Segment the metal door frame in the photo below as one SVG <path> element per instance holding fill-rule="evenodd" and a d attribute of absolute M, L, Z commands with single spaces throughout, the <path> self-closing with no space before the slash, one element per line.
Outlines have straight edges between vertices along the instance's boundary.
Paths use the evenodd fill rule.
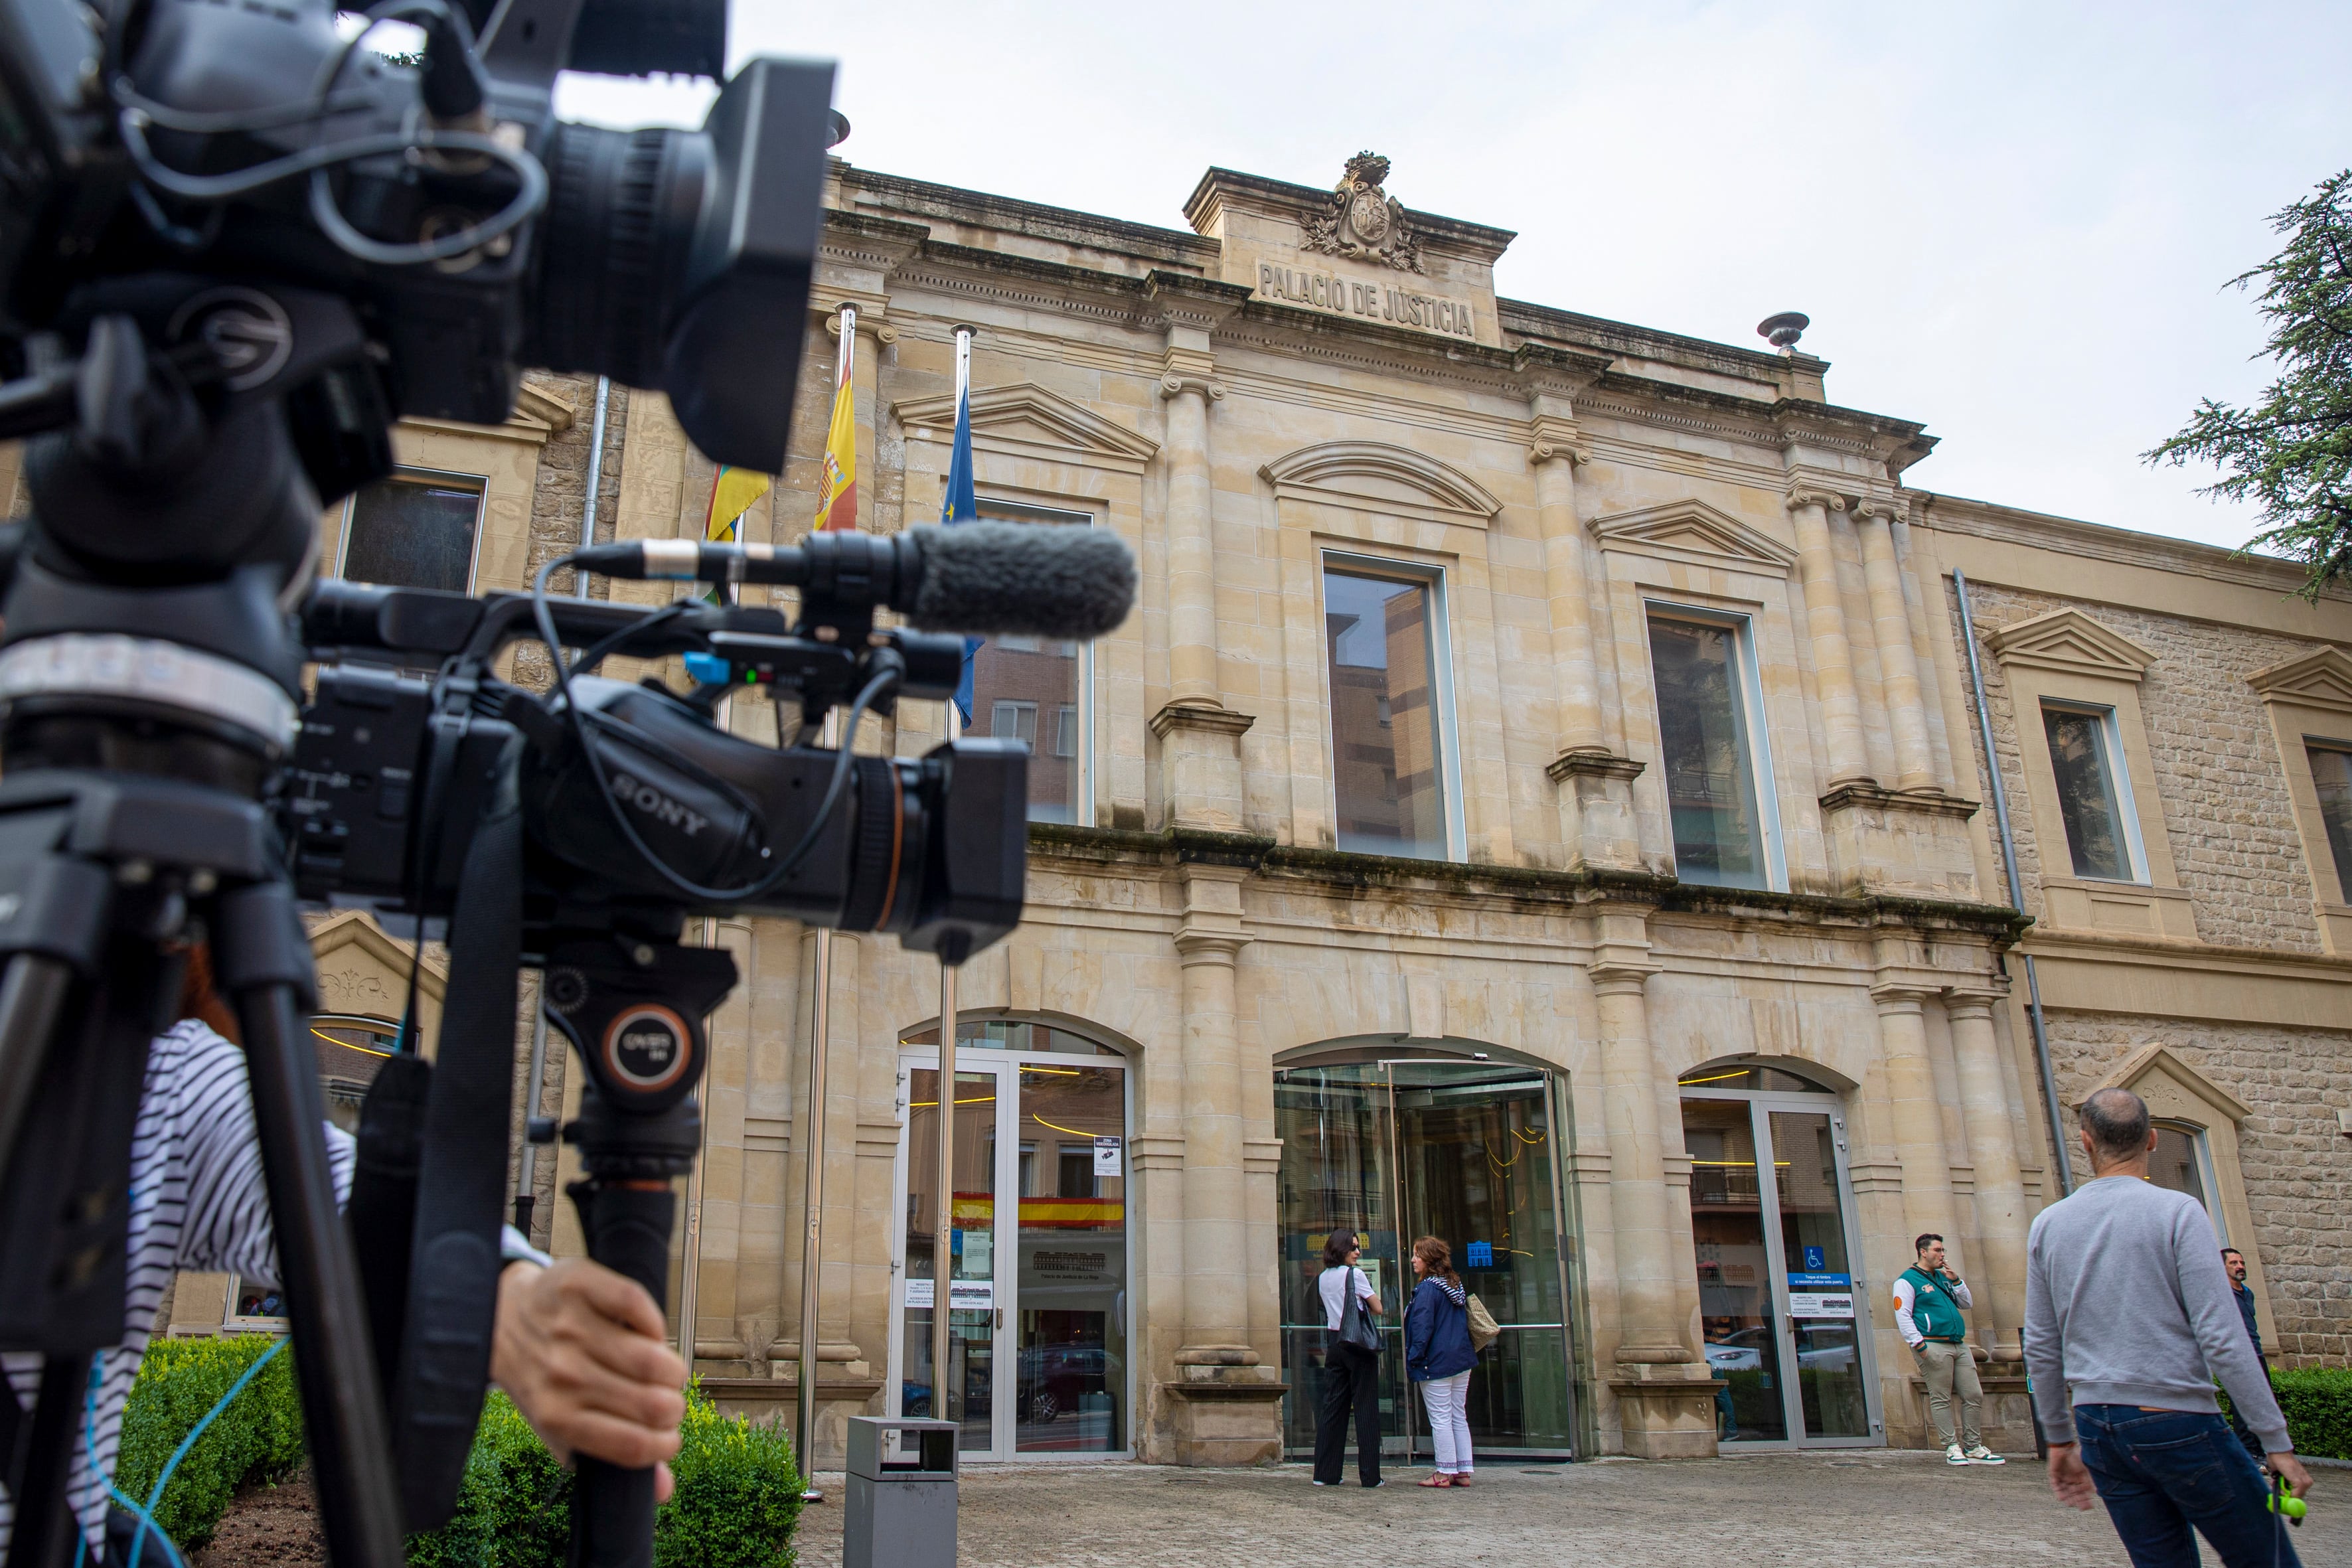
<path fill-rule="evenodd" d="M 1781 1368 L 1780 1389 L 1787 1438 L 1738 1440 L 1734 1446 L 1739 1451 L 1885 1447 L 1885 1434 L 1869 1305 L 1871 1298 L 1848 1167 L 1849 1154 L 1843 1108 L 1833 1092 L 1682 1089 L 1679 1099 L 1746 1101 L 1752 1136 L 1758 1156 L 1761 1224 Z M 1830 1124 L 1840 1212 L 1855 1304 L 1854 1328 L 1858 1375 L 1863 1381 L 1869 1435 L 1858 1436 L 1811 1437 L 1805 1435 L 1801 1381 L 1798 1377 L 1793 1320 L 1789 1313 L 1787 1269 L 1777 1183 L 1761 1179 L 1778 1152 L 1769 1123 L 1773 1110 L 1826 1115 Z"/>
<path fill-rule="evenodd" d="M 1552 1145 L 1550 1160 L 1556 1265 L 1559 1269 L 1562 1319 L 1557 1327 L 1561 1338 L 1570 1436 L 1565 1457 L 1575 1459 L 1575 1434 L 1580 1408 L 1575 1376 L 1575 1345 L 1571 1325 L 1573 1307 L 1566 1251 L 1563 1142 L 1555 1083 L 1567 1076 L 1561 1070 L 1514 1061 L 1480 1060 L 1441 1056 L 1378 1058 L 1388 1100 L 1384 1142 L 1387 1150 L 1398 1253 L 1398 1287 L 1402 1299 L 1410 1300 L 1409 1237 L 1419 1228 L 1409 1225 L 1402 1199 L 1401 1144 L 1393 1068 L 1399 1065 L 1454 1067 L 1466 1071 L 1504 1069 L 1521 1072 L 1541 1086 L 1541 1104 Z M 1415 1463 L 1418 1420 L 1409 1376 L 1405 1383 L 1405 1463 Z M 1549 1458 L 1559 1457 L 1561 1450 L 1549 1447 L 1489 1448 L 1492 1457 Z M 1502 1332 L 1540 1329 L 1550 1325 L 1502 1325 Z"/>
<path fill-rule="evenodd" d="M 961 1451 L 961 1460 L 988 1463 L 1084 1462 L 1133 1458 L 1136 1432 L 1134 1322 L 1137 1214 L 1132 1135 L 1136 1063 L 1127 1057 L 989 1049 L 969 1055 L 959 1041 L 957 1077 L 986 1073 L 995 1080 L 996 1110 L 992 1246 L 999 1263 L 991 1343 L 993 1362 L 989 1447 Z M 999 1395 L 992 1381 L 1008 1367 L 1018 1393 L 1019 1247 L 1018 1188 L 1020 1071 L 1030 1064 L 1116 1066 L 1122 1077 L 1123 1287 L 1126 1322 L 1122 1322 L 1125 1445 L 1104 1452 L 1019 1452 L 1015 1402 Z M 906 1211 L 912 1070 L 938 1070 L 938 1047 L 900 1044 L 898 1068 L 898 1129 L 889 1242 L 889 1299 L 886 1412 L 898 1414 L 904 1391 Z M 934 1369 L 935 1409 L 944 1405 L 940 1369 Z M 952 1186 L 950 1181 L 944 1199 L 951 1219 Z M 1008 1256 L 1013 1262 L 1009 1277 L 1001 1266 Z"/>

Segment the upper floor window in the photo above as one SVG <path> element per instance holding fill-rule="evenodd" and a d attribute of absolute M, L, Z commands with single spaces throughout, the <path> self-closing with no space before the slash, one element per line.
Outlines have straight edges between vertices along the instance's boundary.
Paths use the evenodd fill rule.
<path fill-rule="evenodd" d="M 2339 890 L 2352 898 L 2352 751 L 2313 743 L 2305 748 L 2321 816 L 2337 875 Z"/>
<path fill-rule="evenodd" d="M 1443 689 L 1440 581 L 1425 575 L 1390 574 L 1327 563 L 1323 576 L 1338 845 L 1342 850 L 1433 858 L 1446 858 L 1451 852 Z"/>
<path fill-rule="evenodd" d="M 1029 817 L 1034 821 L 1074 823 L 1087 821 L 1085 783 L 1086 654 L 1078 643 L 1006 635 L 983 639 L 973 658 L 972 733 L 1022 741 L 1029 748 Z M 982 499 L 978 509 L 982 519 L 1091 527 L 1094 518 L 1087 512 Z"/>
<path fill-rule="evenodd" d="M 340 575 L 352 580 L 403 587 L 469 592 L 472 586 L 484 493 L 479 479 L 403 469 L 356 492 L 347 503 Z"/>
<path fill-rule="evenodd" d="M 1674 838 L 1677 876 L 1688 882 L 1760 889 L 1773 885 L 1773 811 L 1760 780 L 1769 775 L 1751 720 L 1757 702 L 1745 616 L 1706 616 L 1654 605 L 1648 621 L 1658 713 L 1662 773 Z"/>
<path fill-rule="evenodd" d="M 2062 817 L 2075 877 L 2127 881 L 2140 879 L 2126 782 L 2117 766 L 2113 710 L 2064 707 L 2044 703 L 2042 716 Z"/>

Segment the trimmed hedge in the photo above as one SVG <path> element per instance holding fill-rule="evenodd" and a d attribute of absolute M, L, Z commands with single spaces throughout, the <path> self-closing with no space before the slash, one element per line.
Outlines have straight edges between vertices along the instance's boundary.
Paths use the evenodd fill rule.
<path fill-rule="evenodd" d="M 679 1455 L 671 1462 L 677 1484 L 672 1500 L 656 1511 L 654 1552 L 655 1568 L 791 1568 L 796 1559 L 792 1544 L 803 1488 L 786 1435 L 720 1414 L 696 1388 L 689 1390 Z M 489 1397 L 450 1524 L 439 1531 L 410 1537 L 407 1557 L 411 1568 L 561 1568 L 568 1535 L 572 1476 L 555 1463 L 505 1394 L 494 1392 Z"/>
<path fill-rule="evenodd" d="M 794 1534 L 803 1486 L 788 1436 L 721 1415 L 697 1387 L 689 1390 L 672 1500 L 656 1510 L 656 1568 L 793 1568 Z M 572 1476 L 554 1461 L 504 1393 L 490 1393 L 450 1523 L 441 1531 L 409 1537 L 406 1560 L 413 1568 L 561 1568 L 568 1535 Z M 276 1357 L 215 1419 L 175 1470 L 156 1510 L 157 1521 L 184 1553 L 210 1542 L 234 1494 L 248 1486 L 282 1480 L 303 1458 L 302 1422 L 289 1351 Z M 277 1342 L 267 1335 L 154 1341 L 126 1405 L 117 1485 L 142 1502 L 172 1451 L 235 1381 Z"/>
<path fill-rule="evenodd" d="M 235 1492 L 250 1484 L 278 1480 L 296 1468 L 304 1457 L 302 1425 L 289 1351 L 275 1357 L 213 1422 L 176 1468 L 154 1513 L 158 1523 L 185 1552 L 209 1542 Z M 126 1404 L 116 1486 L 142 1504 L 172 1452 L 236 1381 L 278 1342 L 268 1334 L 160 1341 L 152 1342 Z"/>
<path fill-rule="evenodd" d="M 2273 1388 L 2287 1421 L 2291 1439 L 2299 1454 L 2352 1461 L 2352 1370 L 2331 1368 L 2299 1368 L 2275 1371 L 2272 1375 Z"/>

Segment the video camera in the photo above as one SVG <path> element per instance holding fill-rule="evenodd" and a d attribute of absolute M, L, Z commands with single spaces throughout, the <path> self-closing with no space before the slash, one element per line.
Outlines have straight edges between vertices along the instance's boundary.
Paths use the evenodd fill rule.
<path fill-rule="evenodd" d="M 543 567 L 530 592 L 485 598 L 315 581 L 320 507 L 389 472 L 395 416 L 503 421 L 527 364 L 663 390 L 689 437 L 722 464 L 782 468 L 820 229 L 832 68 L 755 59 L 724 86 L 702 131 L 611 132 L 554 119 L 558 69 L 720 74 L 726 44 L 721 0 L 383 0 L 353 24 L 325 0 L 0 0 L 0 437 L 24 437 L 32 513 L 0 536 L 0 1348 L 40 1351 L 44 1379 L 18 1474 L 9 1567 L 63 1568 L 78 1534 L 65 1494 L 92 1355 L 116 1342 L 124 1296 L 128 1152 L 152 1036 L 172 1017 L 187 944 L 202 938 L 242 1029 L 321 1512 L 334 1562 L 394 1568 L 404 1532 L 446 1518 L 481 1405 L 499 1262 L 519 966 L 542 971 L 542 1008 L 586 1064 L 573 1187 L 592 1253 L 665 1298 L 675 1178 L 695 1156 L 705 1018 L 737 978 L 724 952 L 679 943 L 688 916 L 748 911 L 881 931 L 956 964 L 1018 921 L 1025 847 L 1025 756 L 1016 742 L 961 741 L 913 760 L 858 753 L 862 716 L 955 689 L 965 632 L 1097 637 L 1126 616 L 1134 563 L 1107 531 L 1005 524 L 814 537 L 791 549 L 666 542 L 588 545 Z M 299 901 L 365 905 L 399 930 L 445 934 L 454 957 L 433 1064 L 404 1037 L 368 1095 L 347 1230 L 337 1215 L 305 1022 L 315 996 Z M 651 1476 L 581 1461 L 572 1562 L 641 1565 L 651 1554 Z M 722 586 L 661 608 L 549 595 L 550 574 L 562 569 Z M 721 728 L 722 705 L 747 692 L 791 697 L 797 728 L 768 748 Z M 691 691 L 598 677 L 604 658 L 688 657 Z M 492 673 L 501 650 L 528 637 L 548 647 L 553 689 L 530 691 Z M 383 21 L 415 24 L 423 46 L 397 58 L 367 47 Z M 746 582 L 794 589 L 792 611 L 730 602 Z M 847 720 L 835 747 L 812 743 L 836 709 Z"/>

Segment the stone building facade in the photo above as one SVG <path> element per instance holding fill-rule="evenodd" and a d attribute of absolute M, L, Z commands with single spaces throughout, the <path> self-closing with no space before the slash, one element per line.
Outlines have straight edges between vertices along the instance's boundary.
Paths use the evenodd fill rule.
<path fill-rule="evenodd" d="M 796 1387 L 803 1157 L 814 1136 L 825 1167 L 818 1391 L 828 1416 L 949 1407 L 975 1456 L 1090 1452 L 1195 1464 L 1263 1461 L 1302 1443 L 1322 1354 L 1310 1284 L 1323 1233 L 1355 1228 L 1392 1295 L 1402 1245 L 1438 1231 L 1507 1329 L 1474 1385 L 1480 1443 L 1520 1453 L 1697 1455 L 1744 1443 L 1919 1443 L 1925 1412 L 1885 1296 L 1918 1231 L 1939 1231 L 1971 1280 L 1997 1441 L 2030 1442 L 2017 1364 L 2026 1226 L 2060 1188 L 2019 958 L 2035 957 L 2062 1113 L 2101 1083 L 2139 1087 L 2167 1122 L 2167 1160 L 2252 1263 L 2267 1345 L 2289 1362 L 2343 1361 L 2352 918 L 2352 785 L 2330 743 L 2352 737 L 2352 605 L 2294 599 L 2288 570 L 2177 542 L 1935 494 L 1905 482 L 1934 444 L 1919 424 L 1834 405 L 1819 358 L 1728 347 L 1496 296 L 1491 272 L 1511 233 L 1402 207 L 1369 154 L 1329 191 L 1212 168 L 1168 230 L 835 165 L 813 321 L 855 306 L 861 527 L 888 531 L 937 518 L 953 423 L 953 331 L 970 325 L 976 480 L 985 510 L 1117 531 L 1142 563 L 1137 613 L 1091 649 L 1013 648 L 1066 666 L 1066 694 L 983 690 L 974 721 L 1053 753 L 1061 795 L 1036 803 L 1025 923 L 964 973 L 962 1079 L 940 1092 L 936 965 L 884 940 L 835 940 L 822 1134 L 808 1101 L 813 934 L 756 915 L 709 922 L 746 978 L 715 1020 L 705 1148 L 678 1264 L 698 1369 L 728 1402 L 782 1412 Z M 478 483 L 476 589 L 511 585 L 577 535 L 591 384 L 541 379 L 502 432 L 403 428 L 404 481 Z M 599 533 L 698 537 L 712 476 L 656 395 L 613 392 Z M 811 519 L 836 343 L 812 331 L 787 472 L 744 520 L 745 537 L 788 542 Z M 2024 890 L 2011 908 L 1959 621 L 1965 576 Z M 942 715 L 911 701 L 860 742 L 909 755 L 939 742 Z M 960 1361 L 934 1378 L 926 1330 L 944 1239 Z M 543 1160 L 536 1219 L 561 1250 L 578 1236 Z M 943 1100 L 959 1118 L 959 1168 L 943 1183 L 926 1152 Z M 1398 1445 L 1427 1443 L 1392 1372 L 1383 1415 Z"/>

